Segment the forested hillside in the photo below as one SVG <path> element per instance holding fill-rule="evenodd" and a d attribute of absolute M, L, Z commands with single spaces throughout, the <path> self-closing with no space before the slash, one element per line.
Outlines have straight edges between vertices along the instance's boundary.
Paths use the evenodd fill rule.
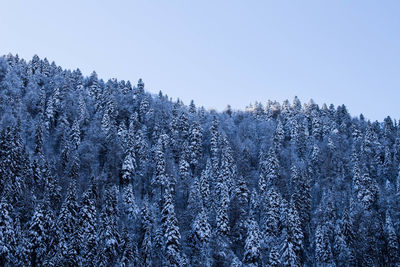
<path fill-rule="evenodd" d="M 344 106 L 319 106 L 312 101 L 304 105 L 296 98 L 292 101 L 255 103 L 242 112 L 227 108 L 224 112 L 207 110 L 192 103 L 185 105 L 180 100 L 174 101 L 164 94 L 150 95 L 141 79 L 135 84 L 114 79 L 103 81 L 94 72 L 87 78 L 78 70 L 66 70 L 35 55 L 30 62 L 8 54 L 0 60 L 0 266 L 312 266 L 394 266 L 400 263 L 398 237 L 400 229 L 400 125 L 389 117 L 382 122 L 370 122 L 362 116 L 352 117 Z"/>

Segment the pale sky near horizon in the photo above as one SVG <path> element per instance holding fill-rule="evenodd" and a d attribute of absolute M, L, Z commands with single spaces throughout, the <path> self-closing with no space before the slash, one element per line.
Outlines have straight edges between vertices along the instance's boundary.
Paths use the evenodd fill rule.
<path fill-rule="evenodd" d="M 187 105 L 192 98 L 197 105 L 222 110 L 229 104 L 236 109 L 243 109 L 251 102 L 258 101 L 265 103 L 268 99 L 281 101 L 298 96 L 303 103 L 312 98 L 318 104 L 345 104 L 353 117 L 363 113 L 368 119 L 381 121 L 388 115 L 399 120 L 400 77 L 400 1 L 343 0 L 333 1 L 173 1 L 37 1 L 1 0 L 0 27 L 0 54 L 17 53 L 28 61 L 35 54 L 55 62 L 64 68 L 73 69 L 79 68 L 86 76 L 95 70 L 102 79 L 114 78 L 135 82 L 142 77 L 148 90 L 156 94 L 159 90 L 176 100 L 179 96 Z"/>

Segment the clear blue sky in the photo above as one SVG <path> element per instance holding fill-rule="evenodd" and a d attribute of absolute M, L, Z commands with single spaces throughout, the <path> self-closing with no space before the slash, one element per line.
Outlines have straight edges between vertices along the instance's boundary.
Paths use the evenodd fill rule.
<path fill-rule="evenodd" d="M 367 0 L 335 1 L 172 1 L 25 1 L 1 1 L 0 30 L 0 54 L 15 53 L 29 60 L 35 53 L 66 68 L 79 68 L 86 76 L 96 69 L 99 76 L 106 79 L 113 77 L 136 82 L 142 76 L 148 90 L 155 93 L 160 90 L 174 98 L 179 97 L 187 104 L 192 98 L 197 105 L 222 110 L 227 104 L 242 109 L 251 102 L 257 101 L 292 99 L 296 95 L 304 102 L 312 98 L 318 103 L 346 104 L 352 115 L 364 114 L 367 118 L 382 120 L 387 115 L 399 119 L 400 80 L 400 1 L 371 1 Z"/>

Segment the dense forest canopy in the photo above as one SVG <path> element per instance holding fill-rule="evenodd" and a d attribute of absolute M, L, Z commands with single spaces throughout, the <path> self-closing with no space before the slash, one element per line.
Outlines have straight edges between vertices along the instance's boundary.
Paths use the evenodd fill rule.
<path fill-rule="evenodd" d="M 152 95 L 145 91 L 145 85 L 141 79 L 135 84 L 125 81 L 99 79 L 94 71 L 88 78 L 78 70 L 66 70 L 35 55 L 29 62 L 9 54 L 0 59 L 0 266 L 301 266 L 392 266 L 399 264 L 400 198 L 400 125 L 389 117 L 382 122 L 370 122 L 362 116 L 351 117 L 345 106 L 319 106 L 312 101 L 303 105 L 295 96 L 294 101 L 255 103 L 242 112 L 228 108 L 223 112 L 210 111 L 191 103 L 187 106 L 179 100 L 173 101 L 163 94 Z"/>

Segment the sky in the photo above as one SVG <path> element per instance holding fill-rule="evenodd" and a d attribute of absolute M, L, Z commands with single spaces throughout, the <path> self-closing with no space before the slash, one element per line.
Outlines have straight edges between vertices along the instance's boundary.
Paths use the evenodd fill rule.
<path fill-rule="evenodd" d="M 193 99 L 196 105 L 222 110 L 229 104 L 235 109 L 243 109 L 255 100 L 266 104 L 267 99 L 281 101 L 298 96 L 303 103 L 312 99 L 318 104 L 345 104 L 353 117 L 362 113 L 368 119 L 381 121 L 388 115 L 399 120 L 400 77 L 400 1 L 341 0 L 267 1 L 182 1 L 175 0 L 161 1 L 76 1 L 38 1 L 0 0 L 0 54 L 16 54 L 28 60 L 35 54 L 68 69 L 79 69 L 87 76 L 95 69 L 100 78 L 136 81 L 143 77 L 147 90 L 153 93 L 161 91 L 174 99 L 180 98 L 187 104 Z"/>

